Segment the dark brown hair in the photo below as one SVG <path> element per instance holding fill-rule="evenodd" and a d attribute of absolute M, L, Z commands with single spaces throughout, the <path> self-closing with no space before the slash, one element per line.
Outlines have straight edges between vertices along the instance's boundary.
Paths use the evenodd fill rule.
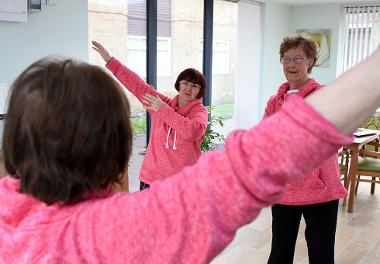
<path fill-rule="evenodd" d="M 113 79 L 99 67 L 67 59 L 44 58 L 29 66 L 16 80 L 11 87 L 12 91 L 7 114 L 5 120 L 3 139 L 5 166 L 9 174 L 20 180 L 20 192 L 27 193 L 48 204 L 57 202 L 66 203 L 74 203 L 93 191 L 109 187 L 114 183 L 120 182 L 130 156 L 132 145 L 132 133 L 129 119 L 130 115 L 129 104 L 120 87 Z"/>
<path fill-rule="evenodd" d="M 308 59 L 313 59 L 313 63 L 308 69 L 308 73 L 311 73 L 312 69 L 314 66 L 316 62 L 317 58 L 317 47 L 314 41 L 314 40 L 303 37 L 299 35 L 294 36 L 290 37 L 285 37 L 282 42 L 280 46 L 280 59 L 282 59 L 285 53 L 286 52 L 291 49 L 301 47 L 306 55 Z"/>
<path fill-rule="evenodd" d="M 200 89 L 198 94 L 196 98 L 201 98 L 205 96 L 206 90 L 206 82 L 205 78 L 203 74 L 197 70 L 193 68 L 188 68 L 183 71 L 179 74 L 175 83 L 175 88 L 178 92 L 179 91 L 180 81 L 184 80 L 187 81 L 200 85 Z"/>

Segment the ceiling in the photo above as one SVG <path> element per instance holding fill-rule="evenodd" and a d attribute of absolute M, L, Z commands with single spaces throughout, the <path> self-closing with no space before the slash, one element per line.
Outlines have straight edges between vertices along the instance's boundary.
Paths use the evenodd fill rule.
<path fill-rule="evenodd" d="M 305 5 L 318 4 L 337 3 L 362 3 L 360 2 L 366 3 L 373 2 L 375 1 L 356 0 L 357 1 L 353 0 L 270 0 L 271 2 L 275 2 L 287 4 L 292 5 Z M 266 2 L 269 0 L 265 0 L 262 2 Z"/>

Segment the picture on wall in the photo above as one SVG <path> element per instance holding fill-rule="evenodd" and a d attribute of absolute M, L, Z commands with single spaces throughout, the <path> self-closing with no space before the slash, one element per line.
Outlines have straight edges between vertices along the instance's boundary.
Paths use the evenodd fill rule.
<path fill-rule="evenodd" d="M 28 3 L 28 7 L 29 11 L 40 11 L 41 9 L 41 0 L 29 0 Z"/>
<path fill-rule="evenodd" d="M 315 65 L 316 67 L 327 68 L 330 66 L 330 60 L 331 38 L 331 30 L 329 29 L 298 29 L 300 30 L 296 30 L 296 33 L 307 38 L 310 38 L 314 40 L 317 46 L 317 61 Z"/>

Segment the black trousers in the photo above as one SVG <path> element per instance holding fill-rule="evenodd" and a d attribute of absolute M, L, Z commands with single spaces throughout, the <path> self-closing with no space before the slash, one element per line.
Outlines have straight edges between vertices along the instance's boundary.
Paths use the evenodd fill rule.
<path fill-rule="evenodd" d="M 144 182 L 140 181 L 140 191 L 146 189 L 147 189 L 151 186 L 150 185 Z"/>
<path fill-rule="evenodd" d="M 306 225 L 305 236 L 307 244 L 310 264 L 334 264 L 334 255 L 335 237 L 337 221 L 338 204 L 338 200 L 328 202 L 324 203 L 300 206 L 276 205 L 272 206 L 272 246 L 270 256 L 268 260 L 268 264 L 292 264 L 293 260 L 301 216 L 303 215 Z"/>

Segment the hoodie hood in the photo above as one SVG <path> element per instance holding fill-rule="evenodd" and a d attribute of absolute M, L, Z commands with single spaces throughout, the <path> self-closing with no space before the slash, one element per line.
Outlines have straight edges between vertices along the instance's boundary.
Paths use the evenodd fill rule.
<path fill-rule="evenodd" d="M 290 87 L 289 83 L 287 82 L 282 84 L 278 90 L 277 94 L 273 96 L 272 100 L 273 100 L 275 104 L 275 110 L 272 114 L 275 112 L 277 112 L 284 102 L 287 96 L 287 92 L 289 91 Z M 309 79 L 298 91 L 293 93 L 294 94 L 298 95 L 303 98 L 307 96 L 317 89 L 321 87 L 321 85 L 313 79 Z"/>
<path fill-rule="evenodd" d="M 178 106 L 179 95 L 177 95 L 171 99 L 168 104 L 170 106 L 174 109 L 176 109 L 176 112 L 182 115 L 182 116 L 186 116 L 190 113 L 193 108 L 199 108 L 200 106 L 203 107 L 203 98 L 196 99 L 193 101 L 188 103 L 180 109 Z"/>
<path fill-rule="evenodd" d="M 265 109 L 264 118 L 271 116 L 279 110 L 289 94 L 288 93 L 290 86 L 288 82 L 286 82 L 281 85 L 278 90 L 277 93 L 270 98 Z M 309 79 L 299 90 L 291 94 L 295 94 L 303 98 L 307 96 L 317 89 L 321 87 L 322 86 L 313 79 Z"/>
<path fill-rule="evenodd" d="M 48 206 L 44 203 L 36 199 L 29 195 L 19 192 L 20 185 L 18 180 L 9 176 L 3 178 L 0 182 L 0 227 L 9 230 L 17 229 L 28 224 L 24 222 L 27 218 L 29 223 L 35 216 L 39 214 L 38 212 L 53 209 L 57 209 L 59 207 L 57 205 L 53 205 L 48 209 Z"/>
<path fill-rule="evenodd" d="M 0 229 L 10 230 L 19 229 L 28 229 L 28 226 L 33 226 L 33 223 L 45 224 L 54 221 L 58 221 L 70 216 L 74 207 L 57 203 L 49 205 L 33 197 L 32 195 L 19 192 L 20 186 L 19 180 L 10 176 L 6 176 L 0 180 Z M 111 189 L 103 189 L 84 195 L 83 200 L 97 199 L 107 197 L 115 193 L 115 191 Z M 62 206 L 65 206 L 66 210 L 61 211 Z M 49 222 L 46 222 L 42 219 L 49 219 Z M 59 215 L 55 212 L 60 211 Z"/>
<path fill-rule="evenodd" d="M 302 97 L 305 97 L 311 93 L 316 89 L 320 87 L 321 87 L 321 85 L 311 78 L 296 92 L 294 93 Z M 290 88 L 290 86 L 288 82 L 284 83 L 283 83 L 278 90 L 277 96 L 281 98 L 283 98 L 285 94 L 286 95 Z"/>

